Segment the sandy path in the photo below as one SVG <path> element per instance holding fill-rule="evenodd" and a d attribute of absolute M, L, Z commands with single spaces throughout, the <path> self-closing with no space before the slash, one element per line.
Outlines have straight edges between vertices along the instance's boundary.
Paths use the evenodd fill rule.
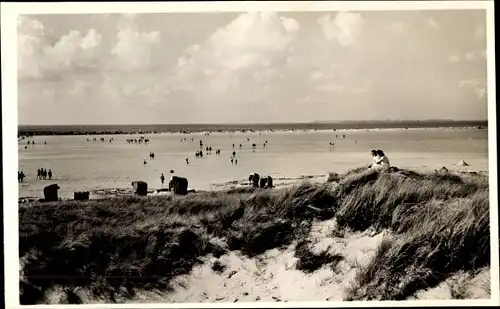
<path fill-rule="evenodd" d="M 325 249 L 329 246 L 331 252 L 341 253 L 346 259 L 337 264 L 334 271 L 331 267 L 325 266 L 311 274 L 307 274 L 294 268 L 297 260 L 294 256 L 295 243 L 283 250 L 274 249 L 265 253 L 259 258 L 250 259 L 241 255 L 237 252 L 231 252 L 219 258 L 207 257 L 204 264 L 194 268 L 190 274 L 177 278 L 174 291 L 168 294 L 142 293 L 134 299 L 126 302 L 161 302 L 165 303 L 178 302 L 219 302 L 290 301 L 308 301 L 343 300 L 343 289 L 347 287 L 355 275 L 357 265 L 363 265 L 370 260 L 382 238 L 383 233 L 371 237 L 368 232 L 351 234 L 341 238 L 332 238 L 328 237 L 335 225 L 335 219 L 316 223 L 313 227 L 308 239 L 314 244 L 313 251 Z M 215 273 L 210 266 L 217 260 L 227 266 L 222 273 Z"/>

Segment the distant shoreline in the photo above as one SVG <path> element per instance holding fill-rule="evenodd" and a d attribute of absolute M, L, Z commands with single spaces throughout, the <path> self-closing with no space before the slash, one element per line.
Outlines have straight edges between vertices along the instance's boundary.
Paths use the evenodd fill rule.
<path fill-rule="evenodd" d="M 288 131 L 293 130 L 336 130 L 369 129 L 384 129 L 449 128 L 474 127 L 478 129 L 485 129 L 488 125 L 488 121 L 437 121 L 399 121 L 391 122 L 383 121 L 377 122 L 373 121 L 369 122 L 347 122 L 325 123 L 318 122 L 314 123 L 291 123 L 261 124 L 180 124 L 132 125 L 18 125 L 18 137 L 23 136 L 71 135 L 102 135 L 137 134 L 182 133 L 187 134 L 192 133 L 209 132 L 213 133 L 234 132 Z"/>

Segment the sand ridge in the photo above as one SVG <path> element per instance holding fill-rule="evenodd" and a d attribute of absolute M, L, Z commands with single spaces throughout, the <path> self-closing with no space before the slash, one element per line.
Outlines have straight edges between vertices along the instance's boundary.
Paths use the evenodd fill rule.
<path fill-rule="evenodd" d="M 341 254 L 346 258 L 333 267 L 326 265 L 310 275 L 294 268 L 298 259 L 294 257 L 296 242 L 283 249 L 272 249 L 257 257 L 251 258 L 245 257 L 238 252 L 232 251 L 222 256 L 218 259 L 211 256 L 204 258 L 204 263 L 194 268 L 189 275 L 176 278 L 173 292 L 163 293 L 141 292 L 133 299 L 126 301 L 131 303 L 150 302 L 172 303 L 187 302 L 247 302 L 262 301 L 269 302 L 284 301 L 341 301 L 343 297 L 343 289 L 347 287 L 355 276 L 357 268 L 368 263 L 375 252 L 385 233 L 380 233 L 376 235 L 369 231 L 361 233 L 350 233 L 340 237 L 332 237 L 331 230 L 335 229 L 336 223 L 334 219 L 314 223 L 308 237 L 314 251 L 319 251 L 329 247 L 329 252 Z M 226 267 L 222 272 L 218 273 L 211 269 L 216 260 Z"/>

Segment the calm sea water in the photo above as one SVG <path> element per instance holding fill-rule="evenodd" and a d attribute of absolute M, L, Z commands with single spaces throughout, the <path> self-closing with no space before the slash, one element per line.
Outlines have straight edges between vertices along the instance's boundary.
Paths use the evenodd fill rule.
<path fill-rule="evenodd" d="M 456 128 L 452 129 L 412 129 L 408 130 L 394 129 L 384 130 L 283 132 L 215 133 L 206 136 L 202 133 L 190 134 L 174 134 L 164 133 L 145 136 L 150 139 L 150 144 L 129 144 L 125 139 L 140 137 L 136 135 L 95 136 L 98 142 L 87 141 L 91 136 L 38 136 L 29 139 L 37 142 L 26 149 L 27 139 L 19 141 L 19 167 L 28 177 L 19 187 L 19 196 L 43 197 L 43 186 L 56 182 L 60 187 L 59 196 L 72 197 L 74 191 L 110 188 L 130 188 L 133 180 L 144 180 L 153 188 L 160 187 L 160 172 L 169 180 L 171 168 L 179 176 L 187 177 L 191 188 L 207 190 L 220 183 L 247 178 L 252 172 L 275 177 L 295 177 L 324 174 L 328 171 L 341 173 L 371 162 L 370 149 L 383 149 L 393 165 L 403 168 L 426 170 L 445 166 L 451 169 L 488 171 L 487 130 Z M 37 168 L 51 169 L 54 175 L 52 180 L 36 180 Z M 198 160 L 194 155 L 199 148 L 200 139 L 205 146 L 212 146 L 212 155 L 207 155 L 204 148 L 204 157 Z M 230 161 L 234 142 L 239 165 L 233 166 Z M 471 165 L 467 168 L 455 166 L 462 159 Z M 148 159 L 151 151 L 156 155 L 154 160 Z M 214 155 L 216 148 L 221 150 L 221 156 Z M 346 133 L 345 140 L 335 137 Z M 330 141 L 336 143 L 333 148 L 329 146 Z M 258 144 L 254 152 L 252 142 Z M 99 137 L 104 137 L 106 142 L 100 142 Z M 187 157 L 190 161 L 189 165 L 184 161 Z M 148 161 L 147 166 L 142 165 L 144 160 Z M 269 143 L 263 148 L 265 140 Z M 115 140 L 109 143 L 111 136 Z M 180 142 L 185 137 L 186 141 Z"/>

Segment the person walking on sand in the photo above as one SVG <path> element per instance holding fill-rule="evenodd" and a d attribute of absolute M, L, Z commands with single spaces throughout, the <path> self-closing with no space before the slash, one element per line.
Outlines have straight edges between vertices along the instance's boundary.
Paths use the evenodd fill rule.
<path fill-rule="evenodd" d="M 185 160 L 188 165 L 189 163 L 189 161 L 187 157 Z"/>
<path fill-rule="evenodd" d="M 239 164 L 238 163 L 238 159 L 236 157 L 235 159 L 235 165 Z"/>
<path fill-rule="evenodd" d="M 144 160 L 143 165 L 144 166 L 146 166 L 147 162 L 148 161 Z"/>
<path fill-rule="evenodd" d="M 49 180 L 53 179 L 52 178 L 52 173 L 51 169 L 49 169 L 48 174 Z"/>
<path fill-rule="evenodd" d="M 165 178 L 163 173 L 162 172 L 160 178 L 162 186 L 164 185 Z"/>
<path fill-rule="evenodd" d="M 37 179 L 41 179 L 41 169 L 38 169 L 37 172 Z"/>
<path fill-rule="evenodd" d="M 231 161 L 232 165 L 234 165 L 234 161 L 233 157 L 231 157 Z"/>

